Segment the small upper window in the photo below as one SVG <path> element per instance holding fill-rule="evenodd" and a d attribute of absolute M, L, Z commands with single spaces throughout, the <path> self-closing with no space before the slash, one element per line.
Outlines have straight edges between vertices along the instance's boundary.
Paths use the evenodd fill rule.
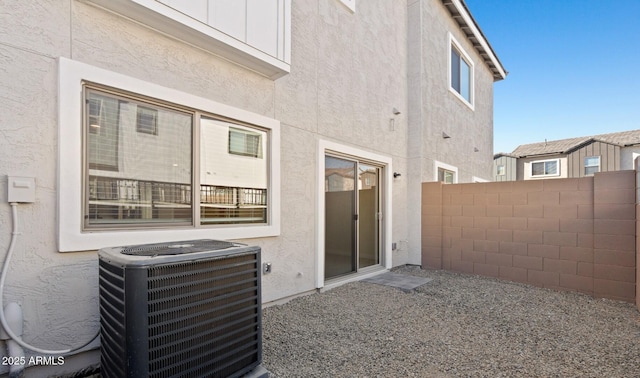
<path fill-rule="evenodd" d="M 149 134 L 154 135 L 158 135 L 157 123 L 158 119 L 158 110 L 142 106 L 138 106 L 137 109 L 136 126 L 137 132 Z"/>
<path fill-rule="evenodd" d="M 454 183 L 455 173 L 455 172 L 442 168 L 438 168 L 438 181 L 448 184 L 450 184 Z"/>
<path fill-rule="evenodd" d="M 262 136 L 260 133 L 229 127 L 229 139 L 228 152 L 231 154 L 247 156 L 258 158 L 262 158 Z"/>
<path fill-rule="evenodd" d="M 600 156 L 593 156 L 591 157 L 586 157 L 584 167 L 585 165 L 585 169 L 584 173 L 588 176 L 600 171 Z"/>
<path fill-rule="evenodd" d="M 559 166 L 559 162 L 558 158 L 553 160 L 542 161 L 532 162 L 531 165 L 531 177 L 552 176 L 556 176 L 560 174 Z"/>
<path fill-rule="evenodd" d="M 457 95 L 469 105 L 473 108 L 473 64 L 470 58 L 462 49 L 455 39 L 450 34 L 450 70 L 449 74 L 450 80 L 450 90 Z"/>
<path fill-rule="evenodd" d="M 498 165 L 497 168 L 497 175 L 502 176 L 506 175 L 505 174 L 505 166 L 503 165 Z"/>
<path fill-rule="evenodd" d="M 101 99 L 97 98 L 88 98 L 88 110 L 89 124 L 90 128 L 89 129 L 90 133 L 95 134 L 100 134 L 101 123 L 103 123 L 102 119 L 102 115 L 103 103 Z"/>

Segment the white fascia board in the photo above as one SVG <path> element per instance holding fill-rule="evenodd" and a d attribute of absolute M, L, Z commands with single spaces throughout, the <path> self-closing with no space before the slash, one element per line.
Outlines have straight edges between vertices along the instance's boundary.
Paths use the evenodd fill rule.
<path fill-rule="evenodd" d="M 274 80 L 285 75 L 290 72 L 290 38 L 286 38 L 281 34 L 278 38 L 283 39 L 284 51 L 282 55 L 283 60 L 279 59 L 226 34 L 208 25 L 198 21 L 166 5 L 154 0 L 84 0 L 86 2 L 112 12 L 158 31 L 168 36 L 182 41 L 233 62 Z M 291 22 L 289 13 L 283 23 L 283 27 L 278 31 L 289 32 Z M 290 10 L 290 0 L 285 0 L 282 4 L 284 10 Z"/>
<path fill-rule="evenodd" d="M 483 35 L 477 27 L 475 22 L 462 4 L 460 0 L 451 0 L 451 2 L 456 8 L 467 25 L 481 45 L 484 49 L 486 53 L 494 64 L 498 70 L 502 78 L 505 79 L 507 75 L 502 65 L 498 59 L 494 54 L 492 49 L 489 45 L 488 41 L 484 37 Z"/>

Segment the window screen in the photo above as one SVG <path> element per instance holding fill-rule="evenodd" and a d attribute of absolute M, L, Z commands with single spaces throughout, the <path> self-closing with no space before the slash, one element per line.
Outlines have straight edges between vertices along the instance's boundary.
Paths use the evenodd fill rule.
<path fill-rule="evenodd" d="M 86 190 L 85 213 L 85 228 L 91 228 L 118 225 L 132 225 L 166 223 L 192 223 L 191 197 L 192 177 L 192 135 L 193 115 L 94 90 L 89 88 L 86 92 L 86 164 L 85 184 Z"/>
<path fill-rule="evenodd" d="M 195 224 L 200 217 L 199 225 L 268 223 L 268 132 L 260 128 L 203 116 L 201 112 L 188 110 L 144 100 L 128 94 L 114 94 L 94 88 L 86 88 L 86 127 L 85 206 L 84 222 L 87 229 L 144 227 L 162 224 Z M 198 176 L 193 176 L 192 166 L 199 167 Z M 200 187 L 194 194 L 191 189 Z"/>
<path fill-rule="evenodd" d="M 560 174 L 559 173 L 558 166 L 558 160 L 549 160 L 551 161 L 533 162 L 531 165 L 532 172 L 532 176 L 556 175 Z"/>

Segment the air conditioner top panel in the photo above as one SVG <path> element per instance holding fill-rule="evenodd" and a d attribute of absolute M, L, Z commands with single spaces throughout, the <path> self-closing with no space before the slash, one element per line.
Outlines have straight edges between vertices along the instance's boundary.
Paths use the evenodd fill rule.
<path fill-rule="evenodd" d="M 132 266 L 130 265 L 144 266 L 162 263 L 172 263 L 180 261 L 222 257 L 232 254 L 247 252 L 255 252 L 259 247 L 251 247 L 243 244 L 225 241 L 206 239 L 191 240 L 171 242 L 103 248 L 99 250 L 99 258 L 105 260 L 122 265 Z"/>
<path fill-rule="evenodd" d="M 237 246 L 237 244 L 232 242 L 206 239 L 199 240 L 196 240 L 180 242 L 174 242 L 149 244 L 126 247 L 121 248 L 120 253 L 128 255 L 141 256 L 177 255 L 181 254 L 207 251 L 225 249 Z"/>

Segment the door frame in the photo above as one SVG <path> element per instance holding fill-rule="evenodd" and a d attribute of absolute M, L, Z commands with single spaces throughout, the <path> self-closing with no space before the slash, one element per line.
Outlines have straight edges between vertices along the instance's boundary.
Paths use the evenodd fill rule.
<path fill-rule="evenodd" d="M 322 288 L 326 287 L 324 274 L 325 268 L 325 156 L 332 153 L 347 156 L 357 160 L 362 160 L 373 163 L 381 167 L 380 181 L 381 185 L 381 209 L 383 216 L 380 233 L 381 239 L 380 247 L 381 269 L 390 269 L 392 265 L 391 245 L 392 241 L 391 235 L 392 225 L 392 188 L 393 174 L 391 157 L 326 140 L 320 139 L 318 143 L 317 164 L 316 213 L 317 217 L 316 222 L 316 288 Z M 379 274 L 380 269 L 365 269 L 365 273 L 354 273 L 339 280 L 340 284 L 355 280 L 359 280 L 367 276 Z"/>

